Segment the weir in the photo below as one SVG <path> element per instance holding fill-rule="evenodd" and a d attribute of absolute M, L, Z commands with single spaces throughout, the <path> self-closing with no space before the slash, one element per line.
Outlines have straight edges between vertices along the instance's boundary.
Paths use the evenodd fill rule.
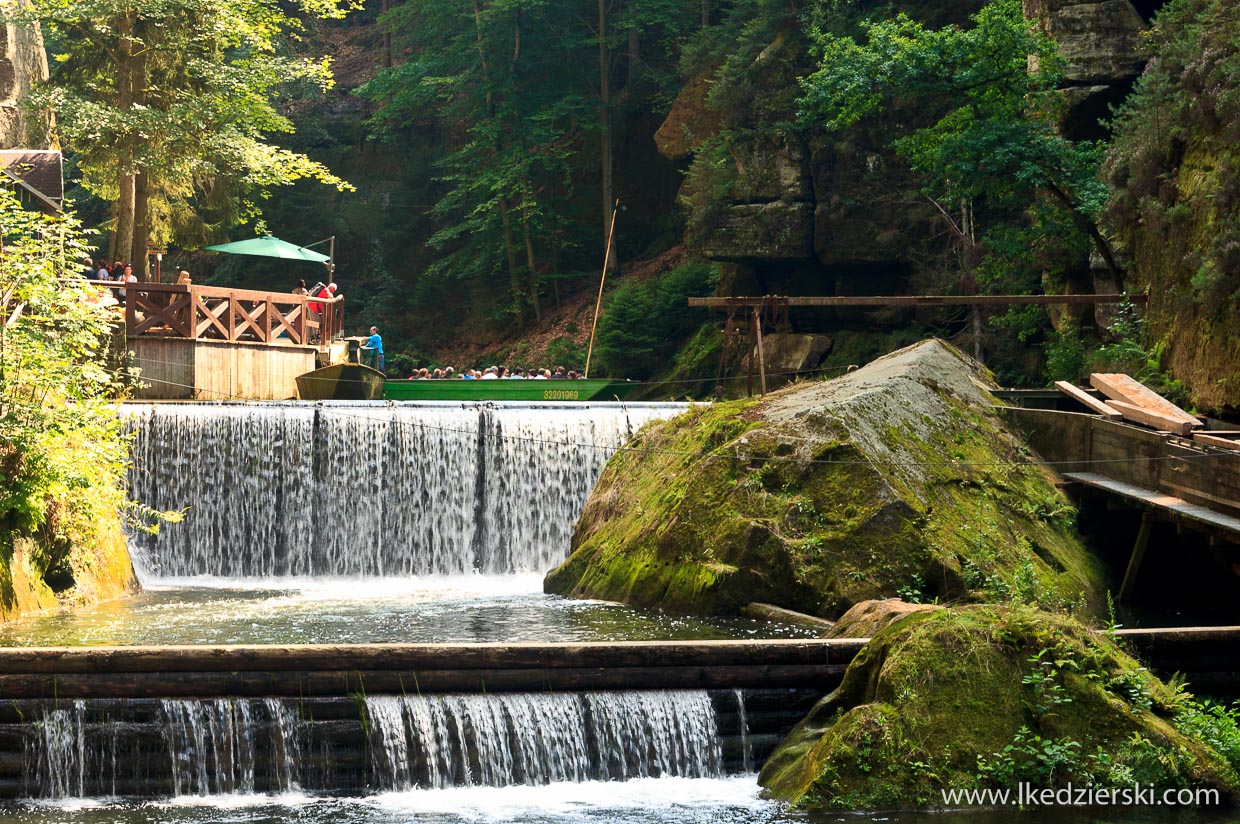
<path fill-rule="evenodd" d="M 543 573 L 566 558 L 573 525 L 608 458 L 648 420 L 673 416 L 688 407 L 681 404 L 530 405 L 325 403 L 319 404 L 126 404 L 122 410 L 133 436 L 131 496 L 160 511 L 189 507 L 181 524 L 165 525 L 157 535 L 134 534 L 131 544 L 145 580 L 204 575 L 225 577 L 450 575 L 474 572 L 494 574 Z"/>
<path fill-rule="evenodd" d="M 764 760 L 781 735 L 805 713 L 819 694 L 814 691 L 709 691 L 695 690 L 502 695 L 382 696 L 330 699 L 160 699 L 15 702 L 0 707 L 0 797 L 44 798 L 198 796 L 296 792 L 341 795 L 471 786 L 497 787 L 668 776 L 708 778 L 740 773 L 756 758 Z"/>

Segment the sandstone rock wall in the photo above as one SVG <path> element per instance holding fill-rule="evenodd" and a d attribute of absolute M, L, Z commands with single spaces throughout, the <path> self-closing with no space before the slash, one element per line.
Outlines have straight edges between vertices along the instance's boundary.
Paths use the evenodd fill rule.
<path fill-rule="evenodd" d="M 32 123 L 23 115 L 20 105 L 23 98 L 35 83 L 48 79 L 48 65 L 42 37 L 38 29 L 23 27 L 6 21 L 0 41 L 0 149 L 17 148 L 45 148 L 45 130 L 39 123 Z M 10 12 L 20 0 L 0 0 L 0 8 Z"/>

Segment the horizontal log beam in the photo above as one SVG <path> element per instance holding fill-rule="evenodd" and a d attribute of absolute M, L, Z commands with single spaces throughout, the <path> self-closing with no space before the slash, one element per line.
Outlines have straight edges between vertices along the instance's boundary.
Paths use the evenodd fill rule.
<path fill-rule="evenodd" d="M 805 665 L 848 663 L 865 641 L 857 639 L 824 640 L 781 639 L 764 641 L 640 642 L 556 644 L 438 644 L 264 645 L 152 647 L 0 648 L 0 675 L 23 674 L 223 672 L 538 669 L 606 667 Z"/>
<path fill-rule="evenodd" d="M 357 694 L 420 694 L 458 692 L 476 693 L 658 689 L 708 689 L 813 687 L 827 692 L 837 686 L 848 666 L 842 663 L 806 665 L 612 667 L 569 667 L 542 669 L 494 669 L 302 671 L 96 673 L 0 675 L 0 695 L 4 700 L 27 699 L 229 697 L 300 697 L 347 696 Z"/>
<path fill-rule="evenodd" d="M 838 296 L 792 297 L 771 296 L 759 297 L 688 297 L 688 306 L 693 307 L 721 309 L 774 306 L 803 307 L 881 307 L 904 306 L 986 306 L 1119 303 L 1127 301 L 1136 304 L 1145 304 L 1148 296 L 1141 294 L 1130 295 L 1114 294 L 1091 295 L 1087 294 L 1066 295 L 907 296 Z"/>

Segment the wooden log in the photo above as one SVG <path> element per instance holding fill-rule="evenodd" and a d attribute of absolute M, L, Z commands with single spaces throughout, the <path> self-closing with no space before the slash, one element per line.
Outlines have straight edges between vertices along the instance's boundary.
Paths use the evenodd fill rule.
<path fill-rule="evenodd" d="M 806 665 L 609 667 L 534 669 L 303 671 L 94 673 L 0 675 L 0 700 L 31 698 L 133 698 L 298 697 L 465 692 L 471 693 L 616 690 L 623 689 L 721 689 L 778 687 L 810 687 L 826 691 L 837 686 L 848 666 L 842 664 Z"/>
<path fill-rule="evenodd" d="M 1213 434 L 1207 434 L 1200 432 L 1195 432 L 1191 434 L 1195 441 L 1206 445 L 1235 450 L 1240 450 L 1240 440 L 1235 440 L 1224 437 L 1219 437 Z"/>
<path fill-rule="evenodd" d="M 1061 392 L 1077 401 L 1095 413 L 1111 420 L 1118 420 L 1122 418 L 1122 414 L 1110 407 L 1102 401 L 1094 397 L 1067 381 L 1056 381 L 1054 385 Z"/>
<path fill-rule="evenodd" d="M 753 619 L 804 627 L 825 632 L 834 628 L 835 622 L 802 613 L 782 608 L 774 605 L 757 602 L 750 602 L 741 611 L 742 615 Z"/>
<path fill-rule="evenodd" d="M 1181 436 L 1187 436 L 1191 434 L 1193 425 L 1185 421 L 1163 415 L 1159 413 L 1118 400 L 1110 400 L 1106 403 L 1120 413 L 1127 420 L 1149 426 Z"/>
<path fill-rule="evenodd" d="M 1143 384 L 1127 375 L 1120 373 L 1094 373 L 1089 376 L 1091 385 L 1108 397 L 1166 418 L 1182 421 L 1196 427 L 1205 426 L 1200 420 L 1151 390 Z"/>
<path fill-rule="evenodd" d="M 878 307 L 901 306 L 986 306 L 1031 305 L 1087 305 L 1129 302 L 1142 305 L 1149 299 L 1143 294 L 1073 294 L 1069 295 L 992 295 L 842 296 L 816 296 L 794 297 L 769 296 L 761 297 L 712 297 L 688 298 L 688 306 L 721 309 L 776 305 L 792 307 Z"/>
<path fill-rule="evenodd" d="M 855 639 L 779 639 L 760 641 L 641 642 L 554 644 L 433 644 L 273 645 L 154 647 L 0 648 L 0 674 L 26 674 L 269 671 L 536 669 L 564 667 L 630 667 L 848 663 L 864 643 Z"/>

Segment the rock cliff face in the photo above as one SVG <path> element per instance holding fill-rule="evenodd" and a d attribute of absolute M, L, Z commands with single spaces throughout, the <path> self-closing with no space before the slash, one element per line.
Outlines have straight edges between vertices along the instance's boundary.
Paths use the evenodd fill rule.
<path fill-rule="evenodd" d="M 43 148 L 43 128 L 38 124 L 29 122 L 20 109 L 21 100 L 30 90 L 34 83 L 48 79 L 48 66 L 42 38 L 38 29 L 20 27 L 6 21 L 0 40 L 0 149 L 17 148 Z M 8 12 L 23 0 L 0 0 L 0 10 Z"/>
<path fill-rule="evenodd" d="M 646 428 L 610 462 L 578 522 L 569 559 L 545 578 L 548 592 L 607 599 L 680 612 L 735 615 L 747 602 L 758 601 L 833 619 L 860 601 L 902 594 L 920 599 L 1033 599 L 1047 606 L 1097 606 L 1103 587 L 1101 571 L 1074 535 L 1074 510 L 1039 469 L 1025 462 L 1029 452 L 1004 429 L 992 410 L 988 379 L 977 366 L 947 344 L 931 340 L 894 353 L 842 378 L 791 387 L 758 400 L 716 404 Z"/>
<path fill-rule="evenodd" d="M 759 128 L 764 123 L 795 121 L 795 79 L 811 70 L 811 59 L 804 32 L 784 29 L 753 66 L 757 92 L 748 111 L 720 112 L 710 105 L 710 71 L 701 73 L 681 90 L 655 140 L 661 153 L 670 158 L 685 159 L 719 134 L 726 123 L 743 131 L 749 127 L 757 134 L 729 146 L 720 164 L 729 180 L 717 193 L 719 213 L 700 242 L 708 258 L 735 264 L 782 267 L 799 262 L 816 262 L 823 273 L 818 294 L 831 293 L 832 274 L 860 264 L 906 270 L 933 256 L 926 239 L 938 234 L 938 213 L 924 200 L 903 164 L 886 148 L 901 126 L 895 117 L 885 133 L 853 134 L 846 139 L 808 138 L 792 130 Z M 1025 0 L 1025 12 L 1058 42 L 1066 61 L 1065 92 L 1071 104 L 1063 127 L 1075 137 L 1101 137 L 1100 119 L 1109 117 L 1109 107 L 1127 93 L 1147 58 L 1142 37 L 1148 25 L 1130 0 Z M 984 4 L 970 1 L 943 4 L 897 3 L 896 7 L 931 26 L 963 22 Z"/>

